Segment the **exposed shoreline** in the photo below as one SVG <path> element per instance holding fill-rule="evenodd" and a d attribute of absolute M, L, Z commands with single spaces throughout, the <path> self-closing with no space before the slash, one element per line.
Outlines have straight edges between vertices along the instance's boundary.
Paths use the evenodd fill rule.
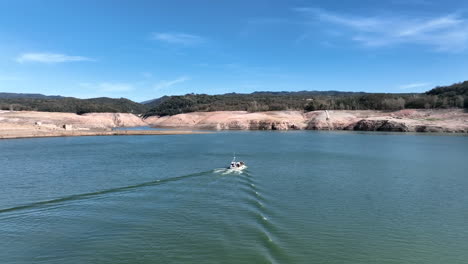
<path fill-rule="evenodd" d="M 0 111 L 0 139 L 47 137 L 91 136 L 164 135 L 201 134 L 201 130 L 210 130 L 214 131 L 227 130 L 308 130 L 405 132 L 457 133 L 468 134 L 468 113 L 461 109 L 454 109 L 432 110 L 418 109 L 420 110 L 403 110 L 391 112 L 375 111 L 352 111 L 342 110 L 305 112 L 297 111 L 248 112 L 242 111 L 197 112 L 161 117 L 154 116 L 144 119 L 132 114 L 122 113 L 92 113 L 81 115 L 70 113 L 24 111 Z M 171 131 L 153 130 L 114 130 L 115 128 L 148 126 L 163 128 L 180 129 Z"/>
<path fill-rule="evenodd" d="M 161 128 L 170 128 L 212 130 L 328 130 L 401 132 L 460 133 L 468 133 L 468 113 L 461 109 L 409 109 L 389 112 L 370 110 L 340 110 L 301 112 L 303 111 L 281 111 L 259 112 L 231 111 L 205 112 L 197 112 L 160 117 L 149 117 L 145 121 L 154 127 Z"/>
<path fill-rule="evenodd" d="M 142 119 L 135 115 L 120 113 L 92 113 L 84 115 L 78 115 L 71 113 L 39 112 L 31 111 L 0 111 L 0 139 L 38 138 L 45 137 L 65 137 L 88 136 L 115 136 L 138 135 L 173 135 L 196 134 L 207 133 L 204 132 L 185 130 L 163 131 L 159 130 L 113 130 L 114 128 L 125 127 L 149 126 Z"/>
<path fill-rule="evenodd" d="M 50 131 L 39 133 L 35 131 L 28 133 L 18 133 L 18 131 L 10 131 L 6 132 L 0 131 L 0 139 L 9 139 L 32 138 L 58 137 L 66 137 L 89 136 L 120 136 L 143 135 L 176 135 L 199 134 L 204 134 L 209 132 L 185 131 L 171 131 L 149 130 L 114 130 L 110 131 L 54 131 Z"/>

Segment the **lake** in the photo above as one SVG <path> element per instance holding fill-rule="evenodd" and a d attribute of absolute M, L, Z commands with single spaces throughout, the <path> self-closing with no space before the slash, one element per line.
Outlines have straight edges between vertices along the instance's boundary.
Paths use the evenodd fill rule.
<path fill-rule="evenodd" d="M 317 263 L 468 263 L 468 137 L 400 134 L 298 131 L 294 132 L 226 132 L 198 135 L 43 138 L 0 141 L 0 263 Z M 242 173 L 229 173 L 222 168 L 230 163 L 234 152 L 249 168 Z"/>

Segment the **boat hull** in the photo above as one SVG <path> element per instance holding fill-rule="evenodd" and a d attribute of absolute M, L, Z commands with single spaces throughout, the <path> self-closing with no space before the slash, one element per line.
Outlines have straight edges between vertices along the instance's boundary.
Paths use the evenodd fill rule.
<path fill-rule="evenodd" d="M 229 167 L 228 170 L 235 171 L 242 171 L 248 167 L 244 165 L 243 165 L 239 167 Z"/>

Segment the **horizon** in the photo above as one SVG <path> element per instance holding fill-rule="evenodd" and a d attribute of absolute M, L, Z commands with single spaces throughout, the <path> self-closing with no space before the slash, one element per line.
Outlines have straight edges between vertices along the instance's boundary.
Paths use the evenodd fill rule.
<path fill-rule="evenodd" d="M 393 0 L 386 3 L 377 3 L 368 0 L 347 2 L 333 1 L 318 1 L 313 4 L 299 0 L 283 2 L 269 1 L 222 3 L 206 0 L 195 3 L 188 1 L 140 1 L 136 4 L 129 1 L 82 1 L 78 2 L 46 1 L 0 1 L 0 80 L 0 92 L 15 93 L 36 93 L 81 98 L 126 98 L 138 102 L 159 98 L 165 95 L 246 93 L 261 92 L 334 91 L 377 93 L 421 93 L 436 87 L 462 82 L 467 79 L 468 67 L 465 62 L 468 54 L 468 3 L 459 1 Z"/>
<path fill-rule="evenodd" d="M 113 97 L 105 96 L 84 98 L 69 96 L 65 96 L 58 94 L 53 94 L 31 93 L 16 93 L 4 92 L 0 91 L 0 96 L 2 93 L 5 94 L 34 95 L 37 95 L 49 97 L 56 97 L 82 99 L 96 99 L 100 98 L 119 99 L 127 99 L 138 103 L 143 104 L 159 99 L 163 97 L 177 96 L 198 95 L 207 95 L 211 96 L 218 95 L 227 95 L 231 94 L 246 95 L 258 93 L 296 93 L 307 92 L 316 93 L 314 92 L 320 93 L 335 92 L 339 93 L 362 94 L 392 94 L 396 95 L 419 94 L 423 94 L 428 91 L 418 92 L 410 92 L 392 93 L 378 92 L 376 93 L 360 91 L 349 91 L 327 90 L 304 90 L 296 91 L 292 90 L 290 91 L 256 91 L 245 93 L 241 93 L 231 92 L 219 94 L 201 93 L 189 93 L 183 94 L 165 95 L 155 98 L 150 98 L 145 100 L 139 101 L 135 101 L 125 97 Z M 433 87 L 438 88 L 439 87 Z"/>

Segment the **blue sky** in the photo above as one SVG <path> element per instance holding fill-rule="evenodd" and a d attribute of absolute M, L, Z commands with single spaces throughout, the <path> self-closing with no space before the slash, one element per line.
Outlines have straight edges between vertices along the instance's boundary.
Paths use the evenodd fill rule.
<path fill-rule="evenodd" d="M 229 92 L 325 90 L 380 92 L 422 92 L 438 85 L 450 84 L 468 79 L 468 1 L 402 0 L 376 1 L 372 0 L 352 1 L 292 1 L 240 0 L 234 1 L 204 0 L 138 1 L 102 0 L 98 1 L 0 0 L 0 92 L 9 92 L 55 94 L 85 98 L 105 96 L 110 97 L 124 97 L 140 101 L 167 95 L 194 93 L 216 94 Z"/>

